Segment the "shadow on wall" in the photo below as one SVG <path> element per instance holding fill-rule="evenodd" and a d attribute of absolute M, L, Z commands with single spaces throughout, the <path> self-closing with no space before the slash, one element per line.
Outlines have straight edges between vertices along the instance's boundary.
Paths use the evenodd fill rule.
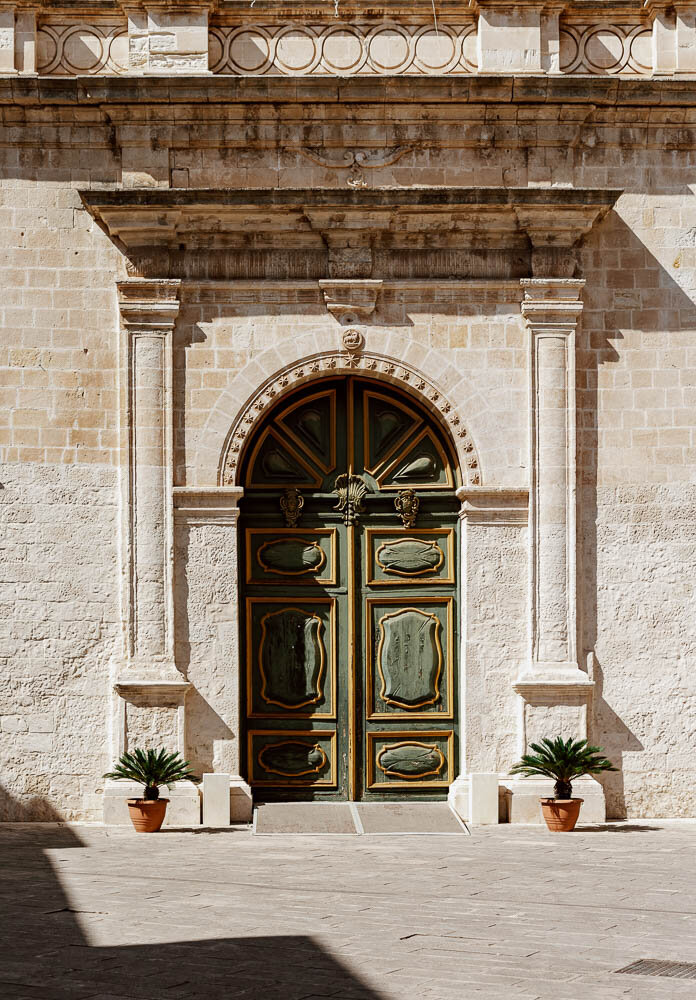
<path fill-rule="evenodd" d="M 616 365 L 619 372 L 623 352 L 634 349 L 636 342 L 628 343 L 636 332 L 659 335 L 661 349 L 670 349 L 670 333 L 682 333 L 696 325 L 696 306 L 617 213 L 610 213 L 589 237 L 582 249 L 582 272 L 587 282 L 584 292 L 585 305 L 577 343 L 578 494 L 578 541 L 581 557 L 578 561 L 578 593 L 581 599 L 582 649 L 593 651 L 594 681 L 592 740 L 600 744 L 620 771 L 598 776 L 606 792 L 608 818 L 623 819 L 627 814 L 623 772 L 624 754 L 650 750 L 631 731 L 605 698 L 604 673 L 596 650 L 605 658 L 602 646 L 615 623 L 598 621 L 598 563 L 599 476 L 598 461 L 600 420 L 599 371 L 605 365 Z M 603 431 L 621 433 L 632 427 L 621 409 L 603 412 Z M 621 622 L 625 640 L 626 648 L 640 632 L 640 622 L 627 619 Z M 635 665 L 629 655 L 622 662 L 607 664 L 610 682 L 618 669 L 629 677 Z M 642 689 L 647 700 L 648 696 L 642 677 L 636 677 L 635 684 L 627 683 L 628 691 Z M 628 567 L 633 554 L 626 548 L 622 556 Z M 617 380 L 616 389 L 624 384 Z"/>
<path fill-rule="evenodd" d="M 75 830 L 65 826 L 35 824 L 0 828 L 3 873 L 0 890 L 0 995 L 15 1000 L 80 1000 L 95 997 L 147 1000 L 204 998 L 208 1000 L 296 1000 L 331 996 L 332 1000 L 383 1000 L 383 995 L 370 989 L 313 939 L 300 935 L 212 938 L 108 947 L 91 946 L 79 924 L 81 910 L 66 897 L 47 851 L 88 848 Z M 117 896 L 105 889 L 103 910 L 119 905 Z M 101 864 L 93 876 L 95 880 L 103 877 L 105 867 Z M 162 928 L 152 926 L 153 940 L 162 936 Z M 2 793 L 4 810 L 10 807 L 6 791 Z M 120 903 L 125 922 L 129 915 Z"/>

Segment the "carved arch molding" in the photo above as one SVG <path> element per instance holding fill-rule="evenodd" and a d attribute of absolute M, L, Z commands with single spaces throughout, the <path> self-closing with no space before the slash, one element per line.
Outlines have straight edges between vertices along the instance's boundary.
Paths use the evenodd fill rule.
<path fill-rule="evenodd" d="M 332 351 L 315 354 L 299 363 L 295 362 L 268 379 L 248 401 L 233 424 L 224 445 L 219 470 L 219 485 L 236 485 L 239 463 L 246 441 L 268 407 L 300 384 L 311 382 L 327 374 L 353 374 L 357 372 L 402 386 L 416 395 L 439 420 L 454 442 L 461 469 L 467 485 L 481 485 L 481 470 L 476 447 L 457 409 L 437 387 L 419 371 L 403 361 L 394 360 L 375 353 L 350 350 L 344 335 L 345 353 Z"/>

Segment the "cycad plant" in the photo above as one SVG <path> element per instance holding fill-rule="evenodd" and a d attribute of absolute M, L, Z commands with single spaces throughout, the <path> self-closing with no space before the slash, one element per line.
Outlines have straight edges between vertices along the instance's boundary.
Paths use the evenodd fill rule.
<path fill-rule="evenodd" d="M 107 773 L 102 777 L 118 780 L 131 780 L 144 785 L 144 798 L 152 802 L 159 798 L 159 785 L 168 785 L 172 782 L 184 780 L 196 780 L 188 761 L 183 761 L 178 752 L 169 752 L 163 747 L 158 750 L 150 749 L 146 751 L 139 749 L 123 753 L 113 771 Z"/>
<path fill-rule="evenodd" d="M 529 747 L 535 752 L 523 756 L 511 769 L 511 773 L 530 777 L 535 776 L 543 776 L 555 779 L 554 799 L 572 799 L 572 780 L 583 776 L 618 770 L 604 755 L 601 748 L 589 745 L 586 739 L 576 740 L 559 736 L 553 739 L 543 738 L 539 744 L 533 743 Z"/>

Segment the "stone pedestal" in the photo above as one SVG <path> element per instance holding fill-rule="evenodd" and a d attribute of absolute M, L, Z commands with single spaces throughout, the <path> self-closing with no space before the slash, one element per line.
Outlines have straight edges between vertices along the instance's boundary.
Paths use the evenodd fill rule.
<path fill-rule="evenodd" d="M 518 824 L 541 824 L 545 823 L 541 810 L 540 798 L 553 796 L 553 783 L 552 779 L 508 778 L 503 781 L 504 794 L 509 797 L 508 806 L 509 823 Z M 605 798 L 602 786 L 591 777 L 578 779 L 573 782 L 573 796 L 584 799 L 578 824 L 596 824 L 606 822 Z"/>
<path fill-rule="evenodd" d="M 198 786 L 188 780 L 171 784 L 171 786 L 160 786 L 160 796 L 169 799 L 164 825 L 168 827 L 197 826 L 201 824 L 201 798 Z M 103 819 L 104 825 L 127 825 L 131 822 L 126 799 L 142 797 L 143 786 L 135 782 L 107 780 L 104 791 Z"/>

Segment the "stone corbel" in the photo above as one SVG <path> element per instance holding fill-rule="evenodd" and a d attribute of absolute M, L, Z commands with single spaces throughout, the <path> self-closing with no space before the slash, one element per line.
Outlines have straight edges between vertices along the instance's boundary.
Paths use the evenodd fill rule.
<path fill-rule="evenodd" d="M 530 205 L 514 204 L 514 210 L 519 226 L 526 232 L 532 247 L 531 261 L 533 278 L 574 278 L 578 264 L 575 248 L 580 241 L 609 210 L 611 205 Z"/>
<path fill-rule="evenodd" d="M 342 326 L 367 321 L 375 311 L 378 298 L 384 282 L 379 279 L 320 279 L 318 283 L 323 295 L 327 310 Z"/>
<path fill-rule="evenodd" d="M 521 488 L 467 486 L 458 488 L 456 494 L 461 503 L 460 518 L 471 524 L 492 524 L 507 526 L 528 523 L 529 490 L 525 487 Z"/>

